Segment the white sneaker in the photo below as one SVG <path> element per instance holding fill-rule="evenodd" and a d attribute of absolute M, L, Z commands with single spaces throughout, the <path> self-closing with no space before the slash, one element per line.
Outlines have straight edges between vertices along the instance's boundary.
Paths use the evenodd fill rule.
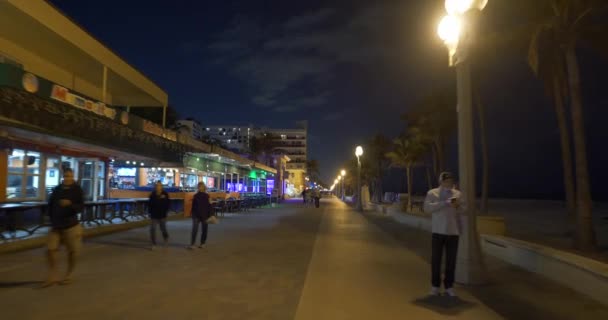
<path fill-rule="evenodd" d="M 152 245 L 150 248 L 151 251 L 155 251 L 156 249 L 156 245 Z"/>
<path fill-rule="evenodd" d="M 187 246 L 186 249 L 192 250 L 196 248 L 195 247 L 194 245 L 189 245 L 191 246 Z"/>
<path fill-rule="evenodd" d="M 431 292 L 430 290 L 430 295 L 433 296 L 438 296 L 440 294 L 440 290 L 439 287 L 432 287 Z"/>
<path fill-rule="evenodd" d="M 204 244 L 200 244 L 198 247 L 199 249 L 203 249 L 205 245 Z"/>
<path fill-rule="evenodd" d="M 446 294 L 451 297 L 457 297 L 457 295 L 453 288 L 450 288 L 446 290 Z"/>

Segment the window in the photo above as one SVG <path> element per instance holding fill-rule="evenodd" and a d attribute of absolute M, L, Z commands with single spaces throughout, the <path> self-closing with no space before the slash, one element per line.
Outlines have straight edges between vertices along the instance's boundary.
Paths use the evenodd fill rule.
<path fill-rule="evenodd" d="M 10 199 L 39 198 L 40 170 L 41 158 L 40 153 L 30 151 L 18 150 L 16 149 L 9 155 L 8 160 L 7 190 L 7 198 Z"/>
<path fill-rule="evenodd" d="M 105 163 L 101 161 L 97 161 L 96 164 L 96 175 L 97 173 L 96 185 L 97 193 L 96 191 L 97 198 L 103 198 L 105 194 L 105 189 L 106 185 L 105 180 Z"/>
<path fill-rule="evenodd" d="M 61 172 L 60 171 L 60 160 L 56 158 L 48 158 L 46 161 L 47 165 L 46 166 L 46 177 L 45 181 L 46 187 L 46 191 L 47 197 L 52 192 L 53 188 L 59 185 Z"/>
<path fill-rule="evenodd" d="M 90 200 L 94 200 L 94 192 L 93 188 L 94 184 L 94 168 L 93 161 L 84 161 L 80 163 L 80 173 L 81 173 L 79 181 L 85 195 L 85 199 Z"/>

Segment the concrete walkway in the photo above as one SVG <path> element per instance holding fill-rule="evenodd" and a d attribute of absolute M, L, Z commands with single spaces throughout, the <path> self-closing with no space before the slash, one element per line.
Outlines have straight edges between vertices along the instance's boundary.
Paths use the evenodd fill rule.
<path fill-rule="evenodd" d="M 544 296 L 536 291 L 527 292 L 525 285 L 495 285 L 485 288 L 470 289 L 458 287 L 460 298 L 439 297 L 431 299 L 426 295 L 429 288 L 429 267 L 425 256 L 428 234 L 405 229 L 398 224 L 385 219 L 354 212 L 337 200 L 325 200 L 320 209 L 299 207 L 299 202 L 225 217 L 219 225 L 211 226 L 208 247 L 202 250 L 189 251 L 184 248 L 189 240 L 190 220 L 170 221 L 171 245 L 166 249 L 151 251 L 148 246 L 147 227 L 87 240 L 73 285 L 36 289 L 45 276 L 44 251 L 40 249 L 0 256 L 0 314 L 2 319 L 216 319 L 289 320 L 403 319 L 608 319 L 606 309 L 584 298 L 573 294 L 570 298 L 573 302 L 551 310 L 555 306 L 545 302 L 531 305 L 526 299 L 562 301 L 560 288 L 542 281 L 527 273 L 519 272 L 519 278 L 508 278 L 510 282 L 527 283 L 547 289 Z"/>
<path fill-rule="evenodd" d="M 360 214 L 352 211 L 340 202 L 331 207 L 326 208 L 317 238 L 305 285 L 295 319 L 300 320 L 315 319 L 319 320 L 342 319 L 400 319 L 406 316 L 410 319 L 444 319 L 448 316 L 452 319 L 503 319 L 465 291 L 459 298 L 441 297 L 429 297 L 430 283 L 430 269 L 426 262 L 414 253 L 403 249 L 396 240 L 368 221 Z"/>

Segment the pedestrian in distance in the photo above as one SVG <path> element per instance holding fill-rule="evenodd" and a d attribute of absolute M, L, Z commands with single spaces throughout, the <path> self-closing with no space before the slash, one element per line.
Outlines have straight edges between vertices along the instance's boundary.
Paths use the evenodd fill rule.
<path fill-rule="evenodd" d="M 84 194 L 82 189 L 75 181 L 72 169 L 67 168 L 63 170 L 63 180 L 61 184 L 54 188 L 48 202 L 48 213 L 50 217 L 51 225 L 47 241 L 47 259 L 49 270 L 48 279 L 44 282 L 43 287 L 47 287 L 57 284 L 70 284 L 76 263 L 77 257 L 81 251 L 83 230 L 78 218 L 78 214 L 81 213 L 84 207 Z M 61 242 L 66 246 L 68 253 L 68 266 L 66 275 L 63 280 L 59 281 L 58 274 L 58 252 Z"/>
<path fill-rule="evenodd" d="M 168 244 L 169 235 L 167 231 L 166 224 L 167 216 L 170 205 L 170 201 L 169 194 L 163 189 L 163 185 L 159 180 L 155 185 L 155 190 L 150 194 L 149 199 L 150 227 L 150 237 L 152 244 L 151 250 L 155 250 L 157 244 L 156 239 L 156 233 L 157 225 L 159 225 L 163 238 L 165 248 Z"/>
<path fill-rule="evenodd" d="M 303 189 L 301 196 L 302 194 L 303 202 L 303 203 L 306 208 L 307 202 L 307 195 L 308 191 L 305 187 L 304 190 Z"/>
<path fill-rule="evenodd" d="M 440 291 L 441 279 L 442 256 L 445 250 L 446 263 L 445 261 L 445 275 L 443 283 L 447 295 L 454 297 L 456 294 L 453 288 L 455 275 L 456 262 L 459 240 L 459 236 L 461 232 L 461 220 L 460 216 L 464 209 L 464 205 L 460 191 L 456 190 L 454 186 L 454 178 L 450 172 L 442 172 L 439 179 L 440 187 L 428 191 L 424 204 L 424 211 L 432 214 L 432 256 L 431 261 L 432 281 L 431 295 L 439 295 Z"/>
<path fill-rule="evenodd" d="M 206 192 L 207 189 L 205 184 L 201 182 L 198 185 L 198 192 L 194 195 L 192 207 L 192 229 L 190 246 L 186 247 L 189 249 L 195 249 L 195 243 L 198 232 L 199 225 L 202 225 L 200 242 L 198 248 L 203 248 L 207 240 L 208 228 L 207 220 L 213 215 L 209 196 Z"/>
<path fill-rule="evenodd" d="M 319 208 L 320 206 L 320 201 L 321 195 L 319 189 L 315 189 L 313 193 L 314 203 L 316 208 Z"/>

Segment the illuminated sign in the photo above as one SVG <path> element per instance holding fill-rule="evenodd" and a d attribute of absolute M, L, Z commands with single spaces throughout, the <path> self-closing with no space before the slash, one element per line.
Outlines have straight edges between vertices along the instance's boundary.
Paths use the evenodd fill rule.
<path fill-rule="evenodd" d="M 84 109 L 109 118 L 114 119 L 116 113 L 114 109 L 108 107 L 103 103 L 90 100 L 70 92 L 69 89 L 55 84 L 52 88 L 51 95 L 52 99 L 60 101 L 64 103 L 69 104 L 80 109 Z"/>
<path fill-rule="evenodd" d="M 274 190 L 275 182 L 275 181 L 271 179 L 270 179 L 266 181 L 267 187 L 267 194 L 272 194 L 273 188 Z"/>
<path fill-rule="evenodd" d="M 117 174 L 118 176 L 129 177 L 135 177 L 136 175 L 136 168 L 118 168 L 117 170 Z"/>

